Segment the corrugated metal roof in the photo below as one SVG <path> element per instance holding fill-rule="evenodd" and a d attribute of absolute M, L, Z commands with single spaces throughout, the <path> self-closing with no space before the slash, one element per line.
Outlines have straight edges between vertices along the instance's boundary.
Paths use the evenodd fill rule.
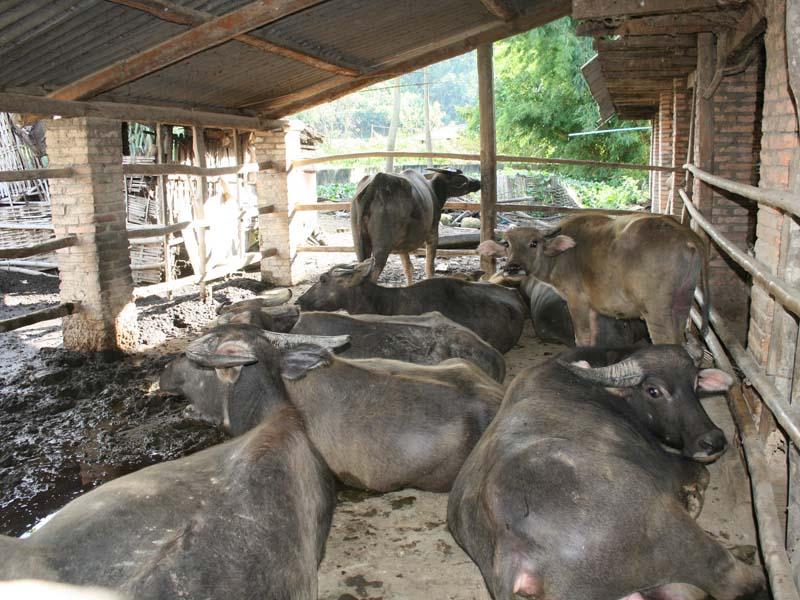
<path fill-rule="evenodd" d="M 339 67 L 355 69 L 364 75 L 363 85 L 397 74 L 385 72 L 397 56 L 407 60 L 435 49 L 441 40 L 449 40 L 451 55 L 472 49 L 458 46 L 459 40 L 479 32 L 484 38 L 498 39 L 520 30 L 522 24 L 506 24 L 489 12 L 479 0 L 328 0 L 249 32 L 252 37 L 278 44 L 292 50 L 307 53 Z M 0 90 L 41 95 L 58 90 L 123 59 L 128 59 L 191 28 L 110 0 L 5 0 L 0 11 Z M 301 98 L 306 89 L 315 92 L 315 102 L 326 89 L 347 84 L 348 90 L 354 87 L 346 75 L 335 75 L 318 67 L 259 49 L 234 39 L 197 53 L 93 97 L 156 104 L 201 107 L 208 109 L 239 109 L 280 97 Z M 250 4 L 253 0 L 172 0 L 172 4 L 219 17 Z M 523 15 L 541 12 L 549 19 L 569 13 L 570 0 L 514 0 L 508 3 Z"/>

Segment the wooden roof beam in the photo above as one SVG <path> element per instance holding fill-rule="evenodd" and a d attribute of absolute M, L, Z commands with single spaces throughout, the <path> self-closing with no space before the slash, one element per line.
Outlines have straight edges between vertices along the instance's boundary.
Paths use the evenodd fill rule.
<path fill-rule="evenodd" d="M 715 12 L 729 8 L 737 8 L 747 3 L 748 0 L 607 0 L 573 0 L 572 16 L 576 19 L 607 19 L 613 17 L 623 17 L 657 15 L 691 12 Z"/>
<path fill-rule="evenodd" d="M 518 16 L 518 12 L 504 0 L 480 0 L 481 4 L 493 15 L 505 21 L 510 21 Z"/>
<path fill-rule="evenodd" d="M 223 43 L 239 35 L 319 4 L 326 0 L 258 0 L 192 28 L 157 45 L 94 72 L 50 94 L 53 99 L 72 100 L 95 95 L 115 88 L 140 78 L 209 48 Z"/>
<path fill-rule="evenodd" d="M 627 37 L 612 40 L 608 39 L 596 38 L 593 43 L 594 48 L 599 52 L 606 51 L 637 50 L 644 49 L 663 49 L 666 51 L 673 48 L 691 48 L 696 52 L 697 41 L 695 35 L 689 34 L 684 35 L 659 35 Z"/>
<path fill-rule="evenodd" d="M 318 69 L 337 74 L 352 77 L 359 75 L 364 69 L 353 65 L 345 65 L 340 62 L 334 63 L 307 52 L 300 52 L 250 34 L 241 34 L 232 39 L 263 51 L 296 61 Z M 166 0 L 108 0 L 108 1 L 151 14 L 165 21 L 194 27 L 214 19 L 214 14 L 194 9 Z"/>
<path fill-rule="evenodd" d="M 570 0 L 541 0 L 513 21 L 501 23 L 496 22 L 480 25 L 465 33 L 448 37 L 395 56 L 358 77 L 350 80 L 335 76 L 315 85 L 283 96 L 258 100 L 248 103 L 250 108 L 271 117 L 287 115 L 336 99 L 364 87 L 473 50 L 479 45 L 523 32 L 569 14 Z"/>
<path fill-rule="evenodd" d="M 741 15 L 740 11 L 731 10 L 726 12 L 688 13 L 641 17 L 628 19 L 588 20 L 578 25 L 576 33 L 582 36 L 592 36 L 596 37 L 617 35 L 626 36 L 644 36 L 682 34 L 682 35 L 706 32 L 717 32 L 737 27 Z"/>

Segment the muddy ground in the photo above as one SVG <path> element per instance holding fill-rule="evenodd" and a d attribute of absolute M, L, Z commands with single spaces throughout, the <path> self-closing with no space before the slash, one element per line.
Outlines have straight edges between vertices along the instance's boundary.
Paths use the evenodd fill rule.
<path fill-rule="evenodd" d="M 172 299 L 153 297 L 138 301 L 140 351 L 113 361 L 61 349 L 59 320 L 37 325 L 0 335 L 0 533 L 18 535 L 77 495 L 108 480 L 147 465 L 192 453 L 223 440 L 217 429 L 183 418 L 184 398 L 159 394 L 156 383 L 162 367 L 211 322 L 220 304 L 252 297 L 265 289 L 255 274 L 242 274 L 214 284 L 210 303 L 199 302 L 196 288 L 186 288 Z M 319 598 L 329 600 L 409 598 L 488 599 L 479 571 L 451 538 L 445 523 L 447 495 L 408 489 L 380 496 L 342 489 L 320 574 Z M 748 486 L 737 446 L 711 467 L 712 478 L 700 524 L 708 531 L 727 544 L 753 544 L 755 538 Z M 58 302 L 57 280 L 0 272 L 0 319 Z M 547 359 L 562 349 L 536 340 L 529 321 L 519 344 L 506 355 L 509 383 L 520 370 Z M 733 426 L 722 396 L 703 401 L 713 420 L 733 439 Z M 436 261 L 442 274 L 477 269 L 476 256 Z M 312 273 L 352 258 L 347 255 L 321 254 L 306 256 Z M 380 282 L 396 286 L 405 282 L 399 260 L 393 256 Z M 416 278 L 423 276 L 423 260 L 414 258 Z M 306 288 L 307 284 L 296 287 L 295 297 Z M 340 241 L 331 235 L 330 245 Z"/>

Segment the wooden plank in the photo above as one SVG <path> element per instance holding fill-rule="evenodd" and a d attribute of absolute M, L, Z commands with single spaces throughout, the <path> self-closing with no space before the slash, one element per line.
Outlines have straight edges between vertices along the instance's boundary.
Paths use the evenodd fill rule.
<path fill-rule="evenodd" d="M 0 182 L 7 182 L 24 181 L 40 179 L 68 178 L 73 176 L 75 172 L 73 168 L 67 167 L 65 168 L 51 168 L 31 169 L 4 171 L 0 171 Z"/>
<path fill-rule="evenodd" d="M 577 19 L 608 19 L 614 17 L 622 17 L 667 14 L 679 12 L 693 12 L 716 11 L 720 9 L 719 0 L 681 0 L 677 2 L 673 0 L 573 0 L 572 18 Z M 740 4 L 747 0 L 740 0 Z"/>
<path fill-rule="evenodd" d="M 280 120 L 265 119 L 241 113 L 212 112 L 166 106 L 161 106 L 115 102 L 94 102 L 61 100 L 38 96 L 0 92 L 0 111 L 18 113 L 26 115 L 37 115 L 37 118 L 56 115 L 67 117 L 90 116 L 127 121 L 149 122 L 155 120 L 168 124 L 222 128 L 236 127 L 245 130 L 270 130 L 282 128 L 286 125 Z"/>
<path fill-rule="evenodd" d="M 66 316 L 72 314 L 75 310 L 75 304 L 71 303 L 62 303 L 56 306 L 30 312 L 24 315 L 0 320 L 0 333 L 11 331 L 25 326 Z"/>
<path fill-rule="evenodd" d="M 694 163 L 697 167 L 709 173 L 713 171 L 715 126 L 714 121 L 714 100 L 705 98 L 699 92 L 695 97 L 695 146 L 693 151 Z M 714 35 L 710 33 L 703 33 L 698 36 L 698 61 L 696 73 L 696 89 L 701 92 L 707 88 L 714 74 Z M 697 178 L 693 181 L 692 200 L 698 211 L 711 221 L 713 217 L 713 189 Z M 706 236 L 701 231 L 701 238 Z"/>
<path fill-rule="evenodd" d="M 23 258 L 51 252 L 59 249 L 77 245 L 78 239 L 75 234 L 70 234 L 62 237 L 58 237 L 32 245 L 6 248 L 0 248 L 0 259 L 12 259 Z"/>
<path fill-rule="evenodd" d="M 128 240 L 138 238 L 167 236 L 168 234 L 184 230 L 192 224 L 188 221 L 162 226 L 157 225 L 133 226 L 129 226 L 127 233 Z"/>
<path fill-rule="evenodd" d="M 224 167 L 201 167 L 194 165 L 172 164 L 123 164 L 123 175 L 144 175 L 151 176 L 174 175 L 185 175 L 201 177 L 217 177 L 227 175 L 234 175 L 275 170 L 275 165 L 270 160 L 256 163 L 249 163 Z"/>
<path fill-rule="evenodd" d="M 470 51 L 482 44 L 491 42 L 524 32 L 569 14 L 571 2 L 564 0 L 532 0 L 526 13 L 508 22 L 491 22 L 479 25 L 467 31 L 440 38 L 436 42 L 420 46 L 401 54 L 395 55 L 369 69 L 361 76 L 354 78 L 334 76 L 316 85 L 307 87 L 297 92 L 278 97 L 266 98 L 253 102 L 249 108 L 270 117 L 289 115 L 322 103 L 331 101 L 359 89 Z"/>
<path fill-rule="evenodd" d="M 54 230 L 52 223 L 37 223 L 15 222 L 9 222 L 5 221 L 0 223 L 0 229 L 9 230 Z"/>
<path fill-rule="evenodd" d="M 604 37 L 617 35 L 624 36 L 643 36 L 681 34 L 694 34 L 708 32 L 716 32 L 736 27 L 740 16 L 738 11 L 726 11 L 728 12 L 689 13 L 633 18 L 617 23 L 601 20 L 589 20 L 578 25 L 576 34 L 582 36 Z"/>
<path fill-rule="evenodd" d="M 696 50 L 696 35 L 652 35 L 650 36 L 643 36 L 625 37 L 613 40 L 600 38 L 594 40 L 593 45 L 598 52 L 603 51 L 648 48 L 688 48 Z"/>
<path fill-rule="evenodd" d="M 481 188 L 480 193 L 481 219 L 480 235 L 481 241 L 493 240 L 496 225 L 497 183 L 497 164 L 493 67 L 493 51 L 491 43 L 478 46 L 477 53 L 478 87 L 479 95 Z M 480 261 L 481 269 L 485 272 L 491 274 L 496 271 L 496 261 L 494 257 L 482 255 Z"/>
<path fill-rule="evenodd" d="M 162 224 L 166 226 L 170 225 L 171 215 L 171 207 L 165 175 L 159 175 L 157 181 L 157 188 L 156 193 L 159 204 L 160 212 L 160 220 Z M 164 279 L 166 283 L 173 279 L 173 260 L 170 241 L 171 236 L 168 234 L 162 238 L 162 251 L 164 258 Z M 165 141 L 163 133 L 163 127 L 161 123 L 156 123 L 156 161 L 159 165 L 164 163 L 166 154 L 165 149 Z M 171 136 L 170 139 L 170 152 L 171 150 Z"/>
<path fill-rule="evenodd" d="M 364 69 L 330 62 L 307 52 L 301 52 L 263 39 L 249 34 L 241 34 L 232 39 L 263 51 L 296 61 L 318 69 L 346 76 L 353 77 L 359 75 Z M 166 0 L 109 0 L 109 1 L 142 11 L 169 22 L 192 26 L 197 26 L 213 19 L 215 15 Z"/>
<path fill-rule="evenodd" d="M 517 11 L 504 0 L 480 0 L 481 4 L 493 15 L 505 21 L 509 21 L 513 19 L 518 15 Z"/>
<path fill-rule="evenodd" d="M 753 42 L 755 38 L 762 34 L 766 28 L 765 8 L 763 2 L 753 2 L 747 6 L 747 8 L 729 38 L 726 61 L 737 56 L 745 50 Z M 788 24 L 788 7 L 791 0 L 787 0 L 787 26 Z M 787 42 L 792 39 L 787 29 Z M 795 30 L 794 37 L 796 38 L 800 33 Z M 793 69 L 789 69 L 790 74 Z"/>
<path fill-rule="evenodd" d="M 164 41 L 150 48 L 100 69 L 48 95 L 53 99 L 72 100 L 100 94 L 140 78 L 209 48 L 218 45 L 244 33 L 263 26 L 297 12 L 313 7 L 325 0 L 261 0 L 248 3 L 242 7 L 215 18 Z"/>

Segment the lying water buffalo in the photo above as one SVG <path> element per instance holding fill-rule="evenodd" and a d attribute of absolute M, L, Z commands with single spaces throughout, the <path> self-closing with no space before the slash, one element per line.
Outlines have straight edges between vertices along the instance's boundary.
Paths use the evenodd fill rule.
<path fill-rule="evenodd" d="M 530 312 L 536 335 L 543 341 L 571 346 L 575 346 L 575 334 L 567 303 L 553 287 L 529 275 L 521 284 L 520 291 L 530 304 Z M 649 340 L 645 323 L 639 319 L 617 319 L 600 314 L 597 317 L 597 344 L 606 347 L 626 346 Z"/>
<path fill-rule="evenodd" d="M 434 263 L 438 240 L 438 227 L 443 206 L 449 197 L 463 195 L 480 189 L 480 181 L 466 177 L 459 169 L 428 169 L 435 172 L 432 176 L 425 176 L 413 170 L 406 170 L 399 174 L 380 173 L 364 177 L 359 183 L 351 205 L 351 226 L 356 253 L 359 261 L 363 261 L 372 256 L 375 260 L 375 268 L 372 274 L 373 282 L 377 280 L 384 268 L 390 253 L 400 253 L 408 284 L 413 284 L 413 270 L 409 255 L 424 243 L 426 247 L 426 276 L 431 279 L 434 275 Z"/>
<path fill-rule="evenodd" d="M 473 283 L 452 278 L 441 278 L 429 279 L 405 288 L 389 288 L 376 285 L 368 277 L 373 267 L 373 260 L 368 260 L 352 266 L 339 266 L 320 276 L 320 280 L 298 298 L 297 303 L 303 311 L 333 311 L 342 309 L 352 314 L 413 315 L 436 311 L 455 322 L 472 330 L 502 353 L 511 349 L 520 337 L 527 310 L 521 297 L 517 291 L 489 283 Z"/>
<path fill-rule="evenodd" d="M 457 359 L 433 367 L 381 359 L 353 360 L 334 357 L 329 350 L 313 345 L 292 346 L 293 334 L 282 334 L 289 344 L 281 351 L 270 341 L 276 335 L 248 325 L 225 325 L 189 344 L 185 356 L 173 361 L 161 376 L 161 390 L 186 394 L 197 414 L 220 425 L 235 436 L 256 425 L 274 405 L 291 402 L 304 416 L 309 436 L 335 474 L 348 485 L 376 491 L 389 491 L 409 486 L 432 491 L 447 491 L 467 455 L 498 410 L 503 389 L 473 365 Z"/>
<path fill-rule="evenodd" d="M 597 314 L 618 318 L 644 318 L 650 337 L 655 344 L 682 342 L 696 284 L 700 277 L 705 300 L 704 307 L 708 307 L 707 252 L 701 238 L 668 215 L 637 215 L 611 216 L 592 214 L 563 219 L 557 228 L 545 229 L 534 227 L 515 228 L 504 233 L 505 247 L 492 240 L 481 243 L 480 249 L 484 254 L 508 256 L 507 270 L 523 269 L 526 273 L 552 285 L 567 302 L 578 346 L 595 345 L 598 339 Z M 704 328 L 708 318 L 704 313 Z"/>
<path fill-rule="evenodd" d="M 698 597 L 671 594 L 680 585 L 694 585 L 719 600 L 766 598 L 764 577 L 758 570 L 739 561 L 698 526 L 687 508 L 698 514 L 709 473 L 699 462 L 711 461 L 726 449 L 724 434 L 712 424 L 699 403 L 697 391 L 726 391 L 732 379 L 717 369 L 697 370 L 686 352 L 678 346 L 647 346 L 634 350 L 575 349 L 554 360 L 521 373 L 507 391 L 502 408 L 470 456 L 454 484 L 448 503 L 448 525 L 456 540 L 476 562 L 494 599 L 511 600 L 514 595 L 536 598 L 596 600 L 658 598 Z"/>
<path fill-rule="evenodd" d="M 0 579 L 34 578 L 80 585 L 100 585 L 122 592 L 126 597 L 142 599 L 205 598 L 211 599 L 252 598 L 313 600 L 317 598 L 317 573 L 335 504 L 334 478 L 309 442 L 296 409 L 284 404 L 265 416 L 264 422 L 244 436 L 181 459 L 152 466 L 105 484 L 71 502 L 26 540 L 0 537 Z"/>
<path fill-rule="evenodd" d="M 338 354 L 348 358 L 384 358 L 420 364 L 435 365 L 454 358 L 461 358 L 474 364 L 495 380 L 502 383 L 505 376 L 505 361 L 500 353 L 471 330 L 450 320 L 438 312 L 425 313 L 421 315 L 391 316 L 369 314 L 359 315 L 350 315 L 342 313 L 312 311 L 301 313 L 298 321 L 290 332 L 300 334 L 329 335 L 348 335 L 351 339 L 350 346 Z"/>

